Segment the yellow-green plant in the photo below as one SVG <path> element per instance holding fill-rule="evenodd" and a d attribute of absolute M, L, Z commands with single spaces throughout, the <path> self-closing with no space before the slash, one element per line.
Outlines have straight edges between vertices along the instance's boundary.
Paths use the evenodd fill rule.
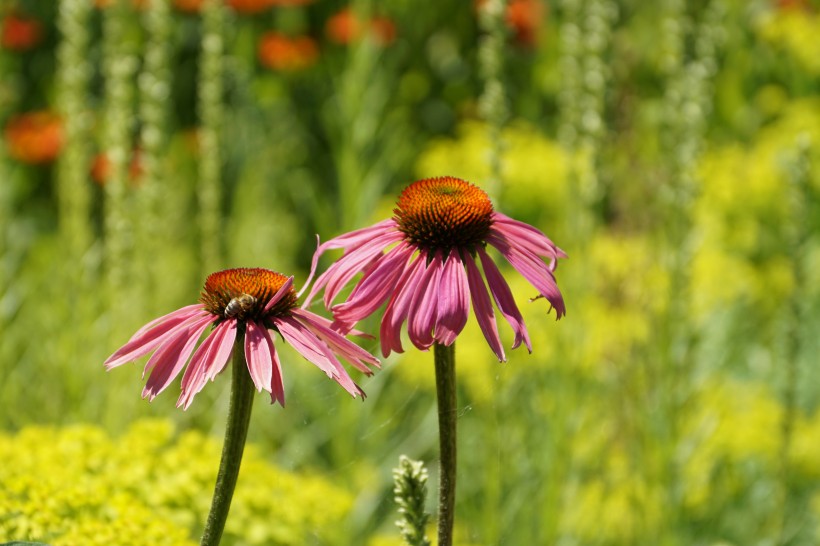
<path fill-rule="evenodd" d="M 64 428 L 29 426 L 15 434 L 0 434 L 0 491 L 0 541 L 37 540 L 56 546 L 116 544 L 122 546 L 151 544 L 160 545 L 189 546 L 202 530 L 197 527 L 207 513 L 220 449 L 219 442 L 198 432 L 178 432 L 168 420 L 144 420 L 135 422 L 121 437 L 113 438 L 94 425 L 76 425 Z M 235 494 L 231 515 L 222 544 L 277 546 L 338 543 L 336 531 L 352 506 L 352 496 L 322 477 L 285 471 L 266 461 L 254 445 L 247 446 L 241 472 L 244 476 Z"/>

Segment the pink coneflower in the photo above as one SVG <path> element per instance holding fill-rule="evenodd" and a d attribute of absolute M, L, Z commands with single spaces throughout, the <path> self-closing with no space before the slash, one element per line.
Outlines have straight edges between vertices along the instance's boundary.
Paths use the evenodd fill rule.
<path fill-rule="evenodd" d="M 186 409 L 209 379 L 213 380 L 225 367 L 237 339 L 244 337 L 244 351 L 249 373 L 257 390 L 271 392 L 271 402 L 285 403 L 280 362 L 269 329 L 277 332 L 304 357 L 317 366 L 354 396 L 365 394 L 352 380 L 337 358 L 341 356 L 367 375 L 372 373 L 366 364 L 380 365 L 377 359 L 330 328 L 330 321 L 296 306 L 297 296 L 293 289 L 293 278 L 262 268 L 239 268 L 216 272 L 207 277 L 199 304 L 189 305 L 153 321 L 143 327 L 122 347 L 105 361 L 108 370 L 153 352 L 143 373 L 151 372 L 142 394 L 151 400 L 166 388 L 182 370 L 191 357 L 182 379 L 182 392 L 176 405 Z M 194 348 L 209 325 L 213 327 L 195 353 Z"/>
<path fill-rule="evenodd" d="M 319 246 L 313 258 L 312 275 L 320 255 L 328 249 L 343 248 L 346 253 L 316 280 L 305 305 L 324 287 L 324 304 L 329 307 L 344 286 L 359 272 L 364 273 L 345 302 L 332 306 L 336 328 L 344 332 L 388 302 L 381 324 L 381 347 L 383 356 L 403 351 L 400 336 L 401 326 L 407 321 L 410 341 L 419 349 L 426 350 L 435 343 L 450 346 L 466 324 L 471 300 L 480 327 L 493 352 L 503 362 L 505 358 L 484 277 L 499 310 L 515 331 L 514 349 L 523 342 L 531 352 L 530 339 L 522 317 L 507 283 L 485 248 L 487 244 L 493 247 L 539 291 L 537 298 L 545 297 L 555 309 L 558 319 L 565 314 L 565 306 L 554 277 L 557 259 L 567 256 L 539 230 L 495 211 L 486 193 L 468 182 L 452 177 L 441 177 L 417 181 L 405 188 L 398 199 L 393 218 L 330 240 Z"/>

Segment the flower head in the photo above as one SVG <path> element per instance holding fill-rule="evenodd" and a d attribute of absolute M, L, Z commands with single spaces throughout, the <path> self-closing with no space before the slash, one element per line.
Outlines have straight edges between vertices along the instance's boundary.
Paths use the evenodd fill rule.
<path fill-rule="evenodd" d="M 269 329 L 277 332 L 304 357 L 317 366 L 354 396 L 365 394 L 351 379 L 337 358 L 342 357 L 367 375 L 372 373 L 366 364 L 379 365 L 377 359 L 330 328 L 330 321 L 296 306 L 297 296 L 293 288 L 293 278 L 262 268 L 239 268 L 217 272 L 208 276 L 198 304 L 189 305 L 157 319 L 144 326 L 123 346 L 106 360 L 105 365 L 108 370 L 153 352 L 143 372 L 151 374 L 141 395 L 151 400 L 166 388 L 188 363 L 182 379 L 182 392 L 176 406 L 187 408 L 209 379 L 213 380 L 225 367 L 237 339 L 242 340 L 249 373 L 257 389 L 271 392 L 271 400 L 284 406 L 284 394 L 280 362 Z M 194 347 L 209 326 L 213 327 L 196 351 Z"/>
<path fill-rule="evenodd" d="M 495 211 L 489 198 L 483 190 L 463 180 L 451 177 L 418 180 L 402 191 L 392 218 L 366 228 L 345 234 L 319 245 L 313 259 L 312 275 L 322 253 L 329 249 L 344 248 L 346 253 L 317 279 L 306 301 L 305 306 L 324 288 L 324 304 L 332 309 L 336 328 L 344 332 L 388 302 L 381 324 L 381 349 L 385 358 L 391 351 L 403 352 L 399 331 L 406 320 L 410 340 L 418 349 L 427 350 L 434 342 L 446 345 L 452 344 L 467 322 L 471 300 L 478 323 L 492 350 L 501 361 L 505 359 L 487 286 L 498 309 L 514 330 L 514 349 L 523 342 L 531 352 L 529 335 L 509 287 L 485 247 L 491 245 L 539 291 L 535 299 L 547 298 L 559 318 L 565 314 L 565 306 L 554 276 L 557 260 L 567 256 L 539 230 Z M 331 305 L 340 291 L 360 271 L 362 276 L 344 303 Z"/>

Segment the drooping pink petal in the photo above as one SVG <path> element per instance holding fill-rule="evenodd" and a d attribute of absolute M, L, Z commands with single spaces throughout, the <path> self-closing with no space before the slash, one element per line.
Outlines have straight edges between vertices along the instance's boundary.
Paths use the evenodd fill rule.
<path fill-rule="evenodd" d="M 527 329 L 519 309 L 516 304 L 509 286 L 493 261 L 483 248 L 479 248 L 478 253 L 494 300 L 500 311 L 512 328 L 515 336 L 512 348 L 517 348 L 523 340 L 530 354 L 533 352 Z"/>
<path fill-rule="evenodd" d="M 537 256 L 523 246 L 516 244 L 492 232 L 487 238 L 487 242 L 499 250 L 512 266 L 538 290 L 540 295 L 546 298 L 556 310 L 557 320 L 566 313 L 563 298 L 557 286 L 552 270 Z"/>
<path fill-rule="evenodd" d="M 413 300 L 408 318 L 408 331 L 411 342 L 419 349 L 426 350 L 434 343 L 433 332 L 437 320 L 438 304 L 440 297 L 440 280 L 443 267 L 441 252 L 437 251 L 419 281 L 416 294 Z M 418 259 L 424 258 L 423 253 Z"/>
<path fill-rule="evenodd" d="M 391 350 L 400 353 L 404 352 L 401 342 L 401 326 L 407 318 L 410 311 L 410 307 L 418 285 L 425 271 L 423 267 L 426 261 L 426 253 L 418 256 L 413 263 L 405 267 L 405 271 L 396 286 L 396 293 L 390 301 L 383 316 L 380 328 L 380 341 L 382 353 L 385 358 L 389 356 Z"/>
<path fill-rule="evenodd" d="M 435 341 L 443 345 L 448 346 L 452 344 L 463 329 L 469 316 L 470 305 L 468 284 L 465 271 L 457 249 L 452 249 L 444 264 L 440 281 L 437 322 L 435 328 Z"/>
<path fill-rule="evenodd" d="M 301 308 L 310 313 L 314 320 L 331 329 L 339 333 L 342 331 L 340 325 L 338 325 L 333 321 L 322 316 L 311 313 L 307 309 Z M 352 329 L 342 334 L 347 336 L 350 335 L 367 339 L 375 339 L 375 336 L 372 335 L 357 329 Z"/>
<path fill-rule="evenodd" d="M 246 324 L 245 345 L 245 354 L 249 373 L 258 391 L 265 390 L 271 393 L 271 403 L 279 402 L 284 408 L 285 400 L 281 366 L 273 342 L 266 328 L 252 320 L 248 320 Z"/>
<path fill-rule="evenodd" d="M 143 376 L 148 369 L 152 371 L 142 393 L 142 398 L 149 397 L 150 402 L 167 387 L 179 374 L 191 355 L 195 346 L 203 332 L 212 321 L 212 317 L 205 316 L 189 326 L 178 335 L 167 340 L 154 354 L 146 366 Z"/>
<path fill-rule="evenodd" d="M 302 356 L 325 372 L 327 376 L 334 380 L 353 396 L 364 395 L 363 391 L 355 384 L 339 361 L 335 357 L 327 346 L 298 321 L 292 317 L 285 316 L 273 318 L 273 322 L 284 339 Z"/>
<path fill-rule="evenodd" d="M 322 318 L 306 310 L 294 309 L 292 313 L 294 317 L 326 344 L 337 354 L 344 358 L 358 369 L 368 375 L 372 375 L 372 370 L 368 367 L 367 363 L 380 368 L 379 360 L 356 344 L 351 342 L 325 324 Z"/>
<path fill-rule="evenodd" d="M 550 258 L 567 258 L 566 253 L 555 245 L 545 234 L 533 226 L 511 218 L 498 212 L 492 213 L 493 223 L 490 231 L 499 233 L 509 241 L 524 241 L 526 245 L 531 251 L 540 256 Z"/>
<path fill-rule="evenodd" d="M 223 369 L 227 361 L 236 336 L 236 328 L 237 322 L 234 318 L 222 322 L 214 329 L 194 354 L 182 380 L 182 391 L 177 403 L 177 407 L 188 408 L 192 402 L 195 395 L 202 390 L 209 378 L 209 373 L 213 373 L 212 379 Z"/>
<path fill-rule="evenodd" d="M 367 228 L 344 234 L 319 245 L 313 257 L 309 276 L 299 295 L 303 292 L 313 278 L 318 264 L 319 257 L 328 249 L 341 248 L 347 249 L 345 255 L 320 276 L 314 284 L 305 302 L 304 307 L 308 305 L 319 291 L 327 284 L 335 279 L 347 277 L 348 280 L 359 271 L 374 257 L 381 253 L 384 247 L 403 238 L 403 234 L 396 230 L 396 223 L 391 219 L 376 224 Z M 335 291 L 330 297 L 325 296 L 326 306 L 335 298 Z M 338 284 L 338 280 L 332 284 Z"/>
<path fill-rule="evenodd" d="M 258 392 L 260 392 L 264 389 L 270 392 L 270 388 L 272 373 L 272 358 L 268 344 L 262 332 L 266 332 L 267 329 L 258 325 L 254 320 L 247 320 L 244 344 L 245 357 L 249 373 Z"/>
<path fill-rule="evenodd" d="M 270 348 L 272 363 L 272 371 L 270 391 L 271 393 L 271 402 L 272 404 L 278 401 L 282 407 L 285 407 L 285 396 L 283 380 L 283 375 L 280 361 L 273 342 L 267 329 L 264 329 L 263 333 L 266 338 Z"/>
<path fill-rule="evenodd" d="M 374 267 L 384 258 L 383 252 L 383 245 L 374 243 L 367 253 L 350 252 L 344 255 L 319 278 L 311 293 L 313 295 L 317 285 L 326 284 L 323 300 L 325 306 L 330 307 L 333 301 L 353 277 Z"/>
<path fill-rule="evenodd" d="M 351 328 L 359 321 L 368 316 L 381 306 L 391 294 L 404 267 L 416 249 L 401 241 L 397 246 L 390 250 L 387 254 L 374 268 L 370 269 L 356 286 L 347 301 L 332 308 L 333 315 L 336 322 Z"/>
<path fill-rule="evenodd" d="M 215 335 L 215 331 L 212 331 L 194 353 L 190 363 L 186 369 L 181 382 L 181 393 L 176 405 L 178 407 L 183 406 L 186 410 L 192 401 L 195 394 L 201 390 L 207 382 L 205 374 L 205 367 L 209 361 L 209 355 L 215 342 L 219 338 Z"/>
<path fill-rule="evenodd" d="M 471 255 L 464 259 L 467 267 L 467 275 L 470 293 L 477 321 L 482 332 L 490 347 L 498 358 L 500 362 L 506 361 L 505 353 L 503 349 L 498 331 L 493 309 L 485 286 L 480 272 Z"/>
<path fill-rule="evenodd" d="M 217 375 L 223 371 L 229 361 L 237 335 L 237 327 L 238 323 L 236 319 L 229 319 L 222 322 L 216 329 L 215 335 L 218 335 L 205 368 L 205 377 L 209 380 L 213 381 Z"/>
<path fill-rule="evenodd" d="M 290 276 L 285 282 L 268 302 L 265 306 L 263 310 L 263 314 L 269 312 L 272 307 L 277 303 L 290 291 L 293 285 L 293 276 Z"/>
<path fill-rule="evenodd" d="M 108 370 L 134 360 L 149 353 L 161 345 L 179 330 L 183 330 L 193 322 L 202 317 L 208 316 L 214 318 L 204 310 L 204 306 L 200 304 L 195 306 L 191 306 L 178 310 L 152 322 L 155 325 L 147 329 L 143 329 L 141 334 L 133 336 L 130 340 L 107 359 L 104 364 Z"/>
<path fill-rule="evenodd" d="M 190 316 L 191 312 L 197 309 L 204 309 L 204 306 L 201 302 L 183 307 L 168 314 L 153 320 L 141 327 L 129 340 L 130 341 L 135 339 L 152 327 L 167 320 L 181 315 Z"/>

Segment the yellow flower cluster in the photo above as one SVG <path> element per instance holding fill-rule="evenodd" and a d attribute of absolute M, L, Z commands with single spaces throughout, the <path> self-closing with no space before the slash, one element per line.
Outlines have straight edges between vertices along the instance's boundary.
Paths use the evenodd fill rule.
<path fill-rule="evenodd" d="M 177 435 L 169 421 L 139 421 L 120 437 L 112 439 L 96 426 L 80 425 L 65 428 L 27 427 L 15 435 L 0 434 L 0 488 L 4 493 L 0 498 L 0 542 L 15 540 L 39 540 L 55 546 L 133 545 L 186 546 L 195 544 L 191 537 L 199 534 L 207 513 L 220 454 L 219 443 L 195 431 Z M 286 472 L 265 461 L 253 444 L 247 447 L 224 538 L 224 544 L 242 543 L 248 545 L 301 545 L 315 539 L 326 541 L 350 510 L 353 497 L 323 478 Z"/>
<path fill-rule="evenodd" d="M 807 10 L 791 9 L 768 13 L 759 19 L 756 29 L 761 38 L 784 50 L 798 61 L 804 69 L 815 75 L 820 74 L 820 41 L 816 38 L 820 32 L 820 13 Z"/>
<path fill-rule="evenodd" d="M 790 258 L 783 247 L 783 234 L 790 218 L 791 189 L 785 166 L 790 151 L 794 150 L 798 138 L 808 138 L 813 145 L 814 153 L 820 152 L 820 101 L 804 100 L 788 104 L 777 121 L 760 132 L 755 140 L 747 147 L 731 145 L 709 151 L 702 160 L 700 174 L 702 185 L 695 209 L 695 226 L 699 243 L 692 268 L 694 316 L 699 320 L 733 302 L 745 301 L 764 311 L 773 311 L 793 290 Z"/>

